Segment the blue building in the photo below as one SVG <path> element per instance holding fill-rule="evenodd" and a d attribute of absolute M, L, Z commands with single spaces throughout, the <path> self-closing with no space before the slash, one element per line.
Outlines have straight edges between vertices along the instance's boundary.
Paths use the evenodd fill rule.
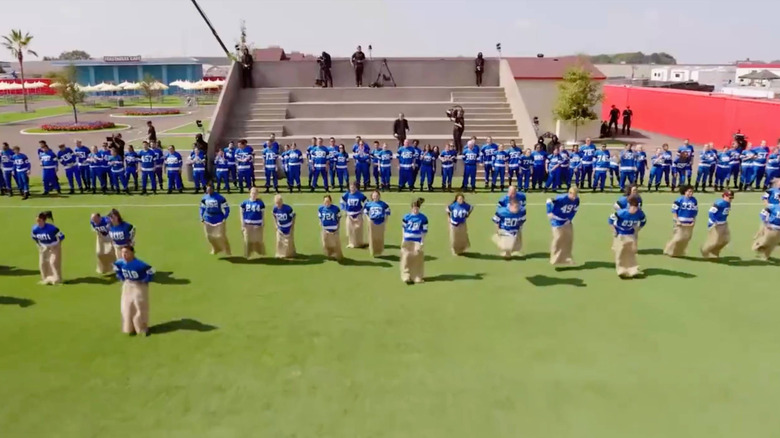
<path fill-rule="evenodd" d="M 88 60 L 62 61 L 53 61 L 52 66 L 64 67 L 70 65 L 75 65 L 77 73 L 77 83 L 87 85 L 95 85 L 103 82 L 118 84 L 124 82 L 137 82 L 142 80 L 148 75 L 166 85 L 176 80 L 200 81 L 203 77 L 203 63 L 195 58 L 157 58 L 143 59 L 139 56 L 117 56 L 113 57 L 105 57 L 101 60 L 96 59 Z"/>

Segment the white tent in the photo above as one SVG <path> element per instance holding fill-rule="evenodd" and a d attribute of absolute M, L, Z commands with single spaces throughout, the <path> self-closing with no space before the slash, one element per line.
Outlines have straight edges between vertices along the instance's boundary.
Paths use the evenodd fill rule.
<path fill-rule="evenodd" d="M 133 89 L 130 87 L 132 87 L 136 84 L 126 81 L 119 84 L 117 86 L 124 90 Z"/>
<path fill-rule="evenodd" d="M 151 85 L 151 89 L 154 90 L 167 90 L 169 87 L 166 85 L 159 82 L 155 82 Z"/>
<path fill-rule="evenodd" d="M 3 82 L 1 83 L 0 84 L 0 90 L 3 91 L 19 90 L 22 89 L 22 85 L 19 83 L 13 83 Z"/>
<path fill-rule="evenodd" d="M 36 82 L 25 83 L 25 88 L 30 89 L 37 89 L 41 88 L 46 87 L 46 83 L 39 81 L 34 81 Z"/>

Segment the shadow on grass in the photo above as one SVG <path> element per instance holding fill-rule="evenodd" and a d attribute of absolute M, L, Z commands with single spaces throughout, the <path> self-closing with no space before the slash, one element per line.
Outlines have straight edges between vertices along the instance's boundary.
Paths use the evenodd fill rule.
<path fill-rule="evenodd" d="M 636 252 L 640 255 L 663 255 L 663 249 L 655 248 L 651 248 L 649 249 L 641 249 Z"/>
<path fill-rule="evenodd" d="M 396 255 L 382 255 L 375 258 L 393 262 L 400 262 L 400 256 Z M 434 261 L 438 259 L 437 257 L 433 256 L 426 255 L 424 258 L 425 261 Z"/>
<path fill-rule="evenodd" d="M 772 258 L 768 260 L 753 259 L 749 260 L 743 260 L 738 257 L 730 256 L 731 257 L 713 258 L 700 259 L 704 261 L 717 264 L 740 267 L 772 266 L 780 266 L 780 259 Z"/>
<path fill-rule="evenodd" d="M 529 282 L 535 286 L 539 287 L 558 286 L 565 286 L 584 287 L 586 286 L 585 282 L 581 279 L 577 278 L 562 278 L 552 277 L 541 275 L 534 275 L 536 276 L 525 277 Z"/>
<path fill-rule="evenodd" d="M 207 332 L 217 330 L 216 326 L 211 325 L 199 322 L 199 321 L 187 318 L 178 320 L 170 321 L 152 326 L 149 330 L 151 334 L 164 334 L 179 331 L 184 331 Z"/>
<path fill-rule="evenodd" d="M 170 285 L 187 285 L 192 282 L 188 279 L 178 278 L 174 278 L 172 272 L 160 271 L 155 272 L 153 282 L 156 283 Z"/>
<path fill-rule="evenodd" d="M 387 262 L 378 262 L 363 260 L 359 260 L 347 258 L 343 258 L 338 261 L 339 265 L 345 266 L 368 267 L 392 267 L 392 264 Z"/>
<path fill-rule="evenodd" d="M 690 273 L 659 268 L 649 268 L 644 270 L 643 271 L 643 275 L 637 278 L 644 278 L 656 276 L 663 276 L 676 277 L 686 279 L 690 279 L 698 277 Z"/>
<path fill-rule="evenodd" d="M 521 256 L 513 256 L 508 259 L 500 255 L 494 254 L 475 253 L 471 252 L 467 252 L 462 255 L 464 258 L 474 259 L 495 261 L 508 260 L 526 260 L 541 259 L 545 259 L 549 258 L 549 253 L 541 252 L 536 253 L 532 253 Z"/>
<path fill-rule="evenodd" d="M 309 265 L 322 264 L 326 259 L 324 255 L 311 255 L 299 254 L 294 257 L 289 259 L 280 259 L 272 257 L 266 257 L 247 259 L 243 257 L 234 256 L 230 257 L 226 257 L 222 259 L 231 263 L 236 264 L 264 265 L 273 266 L 286 266 Z"/>
<path fill-rule="evenodd" d="M 118 279 L 114 276 L 110 276 L 98 277 L 92 276 L 90 277 L 82 277 L 68 280 L 64 281 L 64 284 L 69 285 L 79 285 L 83 284 L 96 285 L 110 285 L 118 282 Z"/>
<path fill-rule="evenodd" d="M 15 305 L 24 308 L 29 307 L 35 304 L 35 301 L 25 298 L 12 297 L 8 296 L 0 296 L 0 305 Z"/>
<path fill-rule="evenodd" d="M 400 246 L 398 245 L 391 244 L 387 244 L 383 247 L 386 249 L 400 249 Z"/>
<path fill-rule="evenodd" d="M 17 268 L 10 266 L 0 266 L 0 275 L 5 276 L 25 276 L 36 275 L 40 272 L 36 270 L 23 269 Z"/>
<path fill-rule="evenodd" d="M 564 267 L 557 267 L 554 269 L 558 272 L 581 271 L 600 269 L 607 268 L 615 268 L 615 262 L 593 261 L 588 261 L 583 264 L 578 266 Z"/>
<path fill-rule="evenodd" d="M 477 280 L 482 280 L 486 274 L 482 273 L 475 274 L 444 274 L 425 278 L 425 282 L 450 282 L 454 281 Z"/>

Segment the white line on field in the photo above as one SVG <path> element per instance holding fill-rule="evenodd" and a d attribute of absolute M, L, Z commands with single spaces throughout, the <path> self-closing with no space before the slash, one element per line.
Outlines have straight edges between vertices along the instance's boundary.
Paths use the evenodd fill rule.
<path fill-rule="evenodd" d="M 50 209 L 81 208 L 165 208 L 198 207 L 199 203 L 193 203 L 189 204 L 76 204 L 70 205 L 66 204 L 58 205 L 6 205 L 0 206 L 0 210 L 5 209 Z M 672 203 L 652 203 L 650 204 L 643 204 L 643 207 L 671 207 Z M 293 206 L 300 206 L 305 207 L 320 206 L 322 203 L 292 203 Z M 765 205 L 762 203 L 731 203 L 735 206 L 760 206 Z M 498 203 L 479 203 L 470 205 L 477 207 L 495 207 Z M 581 206 L 613 206 L 615 203 L 588 203 Z M 425 206 L 446 206 L 450 204 L 438 203 L 425 203 Z M 391 206 L 409 206 L 409 203 L 399 203 L 387 203 Z M 528 203 L 527 206 L 545 206 L 545 203 Z"/>

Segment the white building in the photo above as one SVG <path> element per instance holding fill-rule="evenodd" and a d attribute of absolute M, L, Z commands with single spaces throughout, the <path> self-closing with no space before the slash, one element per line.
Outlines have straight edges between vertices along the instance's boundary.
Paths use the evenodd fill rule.
<path fill-rule="evenodd" d="M 776 75 L 780 76 L 780 64 L 774 63 L 776 64 L 749 63 L 739 63 L 737 66 L 734 79 L 735 83 L 742 85 L 751 85 L 753 81 L 746 79 L 740 79 L 740 77 L 750 73 L 759 72 L 766 70 L 770 71 Z"/>
<path fill-rule="evenodd" d="M 736 69 L 734 65 L 673 65 L 669 66 L 657 66 L 651 69 L 650 80 L 664 82 L 696 82 L 706 85 L 711 85 L 717 87 L 723 87 L 733 82 Z"/>

